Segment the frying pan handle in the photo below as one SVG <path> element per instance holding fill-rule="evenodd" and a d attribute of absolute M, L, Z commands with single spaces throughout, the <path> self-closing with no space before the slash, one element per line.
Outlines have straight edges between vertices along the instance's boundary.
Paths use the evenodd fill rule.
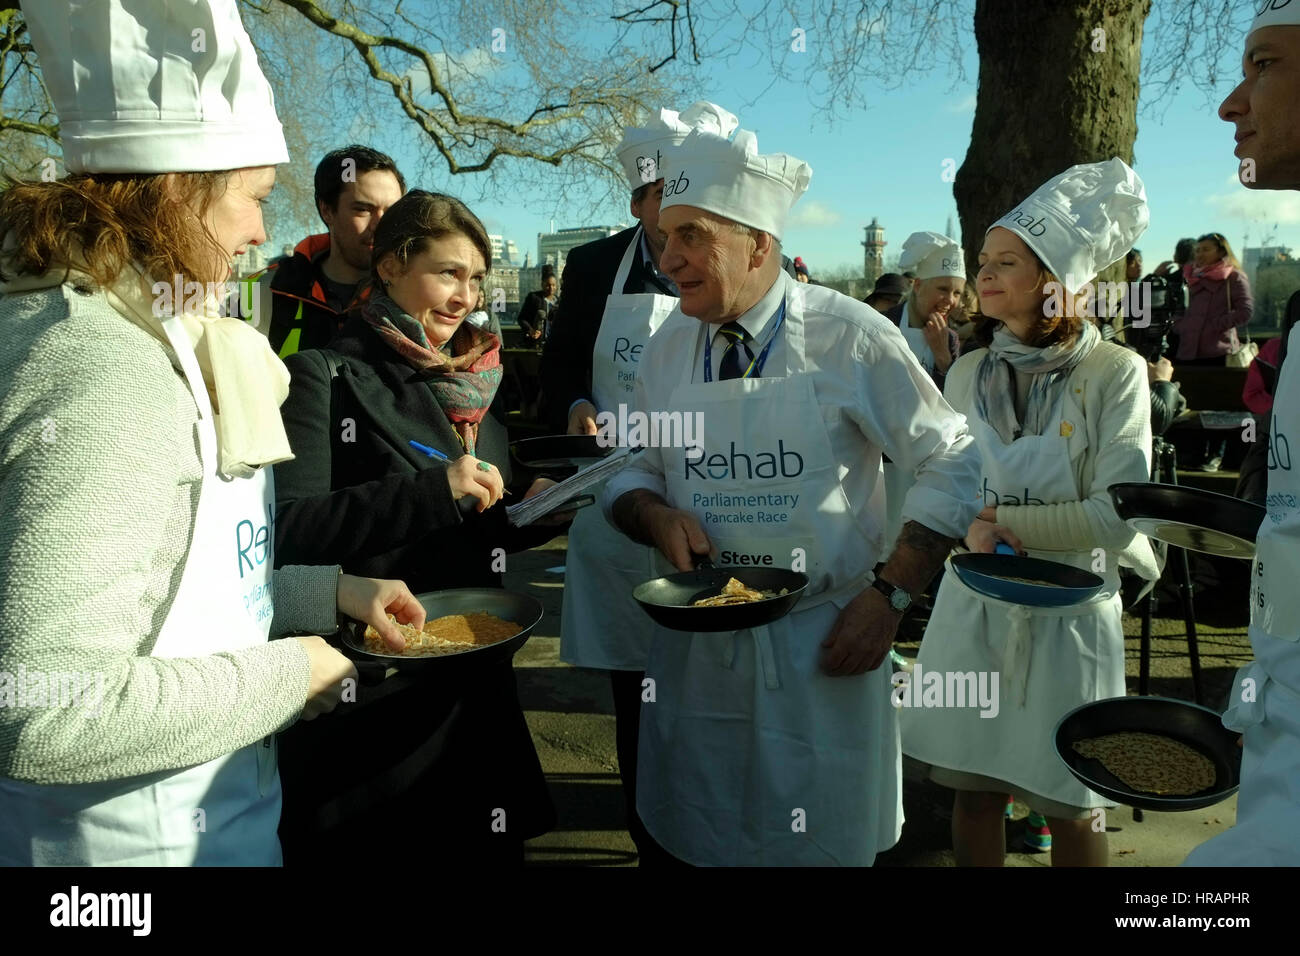
<path fill-rule="evenodd" d="M 995 549 L 995 553 L 1014 556 L 1016 552 L 1014 548 L 1005 542 L 998 542 Z"/>
<path fill-rule="evenodd" d="M 353 663 L 356 668 L 360 683 L 364 686 L 376 686 L 384 682 L 388 665 L 381 661 L 360 661 L 354 660 Z"/>

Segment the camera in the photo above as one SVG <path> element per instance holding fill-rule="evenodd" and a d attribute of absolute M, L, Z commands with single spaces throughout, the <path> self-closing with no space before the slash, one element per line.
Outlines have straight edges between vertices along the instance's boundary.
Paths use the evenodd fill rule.
<path fill-rule="evenodd" d="M 1151 292 L 1150 303 L 1150 324 L 1141 328 L 1130 325 L 1125 328 L 1126 342 L 1151 363 L 1156 363 L 1163 356 L 1176 351 L 1170 335 L 1178 318 L 1186 312 L 1186 286 L 1181 273 L 1176 271 L 1172 273 L 1148 275 L 1143 281 L 1149 284 Z"/>

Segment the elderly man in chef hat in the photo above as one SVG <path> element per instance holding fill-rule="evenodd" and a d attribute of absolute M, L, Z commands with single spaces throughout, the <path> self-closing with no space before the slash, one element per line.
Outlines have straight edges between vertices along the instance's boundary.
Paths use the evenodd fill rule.
<path fill-rule="evenodd" d="M 701 415 L 704 432 L 690 448 L 649 447 L 608 483 L 602 502 L 610 518 L 633 539 L 655 546 L 679 570 L 708 555 L 744 580 L 744 566 L 782 567 L 807 573 L 810 585 L 793 613 L 769 625 L 729 634 L 655 634 L 642 706 L 637 809 L 652 837 L 672 855 L 691 864 L 867 864 L 898 839 L 902 820 L 898 730 L 885 659 L 901 616 L 975 516 L 978 466 L 963 419 L 952 412 L 892 325 L 862 303 L 822 287 L 799 283 L 781 271 L 780 241 L 789 210 L 811 181 L 808 164 L 785 154 L 760 154 L 754 133 L 740 129 L 733 140 L 695 131 L 669 158 L 660 225 L 668 237 L 661 265 L 681 291 L 680 305 L 645 348 L 637 388 L 639 409 Z M 891 560 L 875 579 L 871 573 L 885 545 L 879 470 L 882 452 L 919 476 L 903 510 L 907 522 Z"/>
<path fill-rule="evenodd" d="M 1187 865 L 1226 866 L 1300 866 L 1300 599 L 1295 592 L 1300 570 L 1300 472 L 1292 464 L 1292 449 L 1300 447 L 1300 366 L 1283 364 L 1297 333 L 1294 328 L 1282 348 L 1271 423 L 1257 453 L 1268 457 L 1267 517 L 1259 532 L 1252 579 L 1250 636 L 1255 660 L 1237 673 L 1222 723 L 1245 736 L 1236 826 L 1193 851 Z M 1248 30 L 1243 59 L 1243 80 L 1221 104 L 1218 116 L 1235 126 L 1241 180 L 1248 188 L 1300 190 L 1300 127 L 1295 123 L 1294 105 L 1300 97 L 1300 0 L 1273 0 L 1261 9 Z"/>
<path fill-rule="evenodd" d="M 677 305 L 676 285 L 658 269 L 665 241 L 657 223 L 664 186 L 662 159 L 695 128 L 729 136 L 738 126 L 738 118 L 718 105 L 701 100 L 680 113 L 663 108 L 644 126 L 627 128 L 617 151 L 631 191 L 630 210 L 639 225 L 572 250 L 566 260 L 562 295 L 556 310 L 541 367 L 542 388 L 553 408 L 553 426 L 572 435 L 595 435 L 597 414 L 631 405 L 640 355 L 650 337 Z M 643 678 L 653 624 L 630 596 L 636 586 L 659 574 L 652 550 L 626 539 L 594 509 L 579 512 L 569 532 L 561 624 L 561 659 L 570 664 L 609 671 L 615 710 L 617 751 L 631 837 L 644 857 L 655 852 L 635 814 L 637 740 Z"/>

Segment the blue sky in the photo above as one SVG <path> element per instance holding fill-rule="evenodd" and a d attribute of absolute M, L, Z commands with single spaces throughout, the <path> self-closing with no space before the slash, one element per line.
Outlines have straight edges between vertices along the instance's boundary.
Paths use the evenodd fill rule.
<path fill-rule="evenodd" d="M 699 97 L 716 101 L 739 115 L 743 126 L 757 132 L 761 151 L 792 153 L 813 166 L 812 185 L 793 211 L 785 239 L 786 253 L 803 257 L 813 271 L 862 264 L 863 227 L 875 216 L 886 229 L 886 259 L 897 255 L 905 236 L 916 230 L 944 231 L 949 216 L 957 223 L 951 184 L 942 180 L 944 160 L 964 161 L 973 117 L 978 70 L 973 39 L 966 42 L 965 81 L 955 81 L 956 71 L 941 67 L 917 76 L 904 90 L 865 89 L 867 106 L 835 121 L 818 111 L 801 80 L 771 84 L 770 71 L 754 56 L 740 57 L 728 65 L 714 59 L 695 69 L 693 95 L 671 107 L 681 109 Z M 1250 192 L 1236 182 L 1231 125 L 1216 118 L 1217 106 L 1239 77 L 1240 33 L 1235 48 L 1223 50 L 1220 86 L 1211 97 L 1191 83 L 1154 106 L 1145 94 L 1139 105 L 1135 166 L 1147 186 L 1152 225 L 1138 244 L 1148 266 L 1170 257 L 1177 238 L 1222 231 L 1239 254 L 1243 243 L 1300 246 L 1300 193 Z M 510 201 L 473 200 L 477 188 L 465 176 L 439 182 L 411 184 L 463 194 L 493 232 L 502 234 L 536 257 L 536 234 L 552 228 L 631 221 L 624 203 L 607 203 L 595 214 L 573 207 L 557 207 L 544 189 L 514 190 Z M 387 131 L 375 144 L 391 151 L 405 168 L 413 168 L 419 136 L 404 129 Z M 752 103 L 756 91 L 767 88 L 765 96 Z M 563 168 L 547 175 L 571 177 Z M 1148 47 L 1155 31 L 1147 29 Z"/>

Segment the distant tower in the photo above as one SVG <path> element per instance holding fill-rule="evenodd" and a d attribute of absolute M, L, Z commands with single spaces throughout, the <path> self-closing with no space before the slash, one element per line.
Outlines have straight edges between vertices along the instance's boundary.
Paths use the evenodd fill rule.
<path fill-rule="evenodd" d="M 954 231 L 954 225 L 952 216 L 950 212 L 947 221 L 944 236 L 951 238 L 956 238 Z"/>
<path fill-rule="evenodd" d="M 884 248 L 886 244 L 884 237 L 884 229 L 873 216 L 872 223 L 864 228 L 866 237 L 862 244 L 865 250 L 864 261 L 864 278 L 873 288 L 876 281 L 884 270 Z"/>

